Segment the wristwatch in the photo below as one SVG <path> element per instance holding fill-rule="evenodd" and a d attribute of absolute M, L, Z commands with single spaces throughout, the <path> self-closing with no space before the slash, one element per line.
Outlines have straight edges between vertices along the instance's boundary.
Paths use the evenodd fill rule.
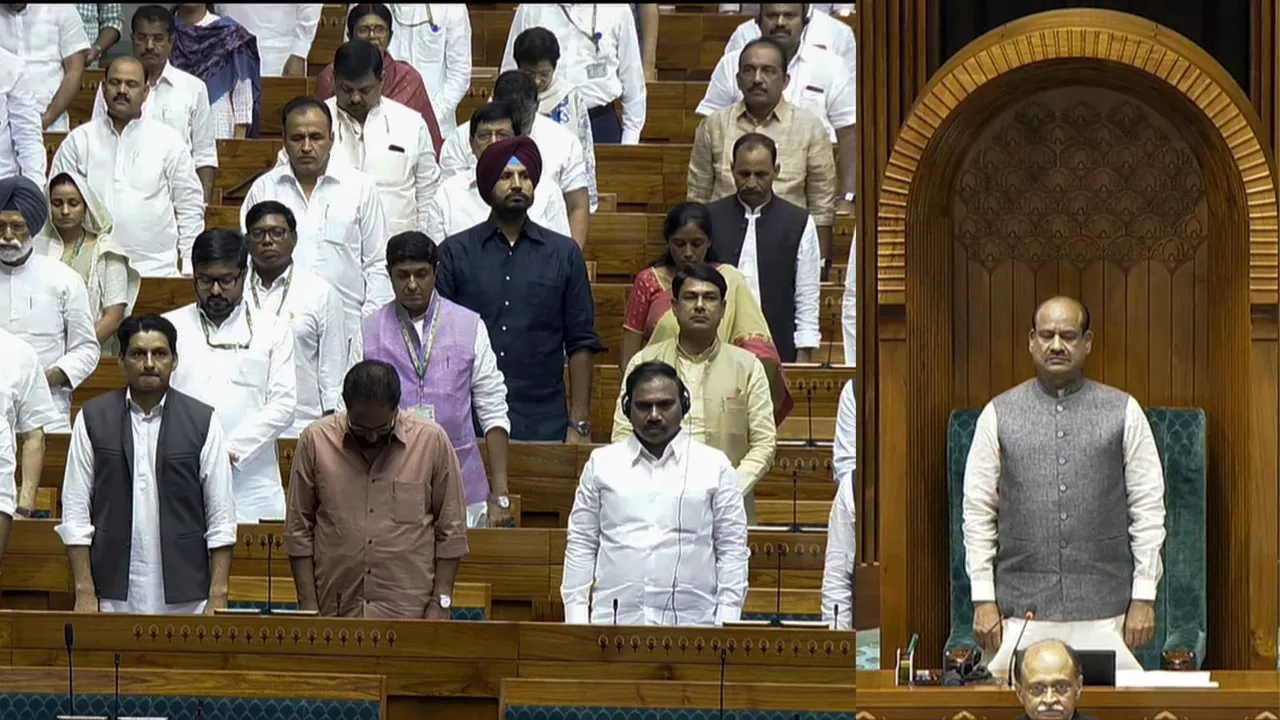
<path fill-rule="evenodd" d="M 575 423 L 571 421 L 567 425 L 582 437 L 590 437 L 591 431 L 591 423 L 585 420 Z"/>
<path fill-rule="evenodd" d="M 446 594 L 441 594 L 434 597 L 437 604 L 441 609 L 448 610 L 451 608 L 452 602 L 451 596 Z"/>
<path fill-rule="evenodd" d="M 21 507 L 17 507 L 14 511 L 13 515 L 28 518 L 32 517 L 33 511 L 27 508 Z"/>
<path fill-rule="evenodd" d="M 855 202 L 856 198 L 856 192 L 849 192 L 843 195 L 843 200 L 850 203 Z"/>
<path fill-rule="evenodd" d="M 500 508 L 505 510 L 510 508 L 511 503 L 509 497 L 505 495 L 501 496 L 489 496 L 488 501 L 492 504 Z"/>

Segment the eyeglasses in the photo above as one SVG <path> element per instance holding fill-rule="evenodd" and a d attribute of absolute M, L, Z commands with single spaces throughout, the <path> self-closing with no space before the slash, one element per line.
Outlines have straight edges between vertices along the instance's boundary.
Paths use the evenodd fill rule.
<path fill-rule="evenodd" d="M 286 238 L 289 234 L 289 229 L 285 227 L 271 227 L 267 228 L 254 228 L 249 231 L 249 235 L 252 240 L 260 241 L 267 237 L 277 242 Z"/>
<path fill-rule="evenodd" d="M 358 39 L 363 39 L 368 37 L 385 38 L 390 32 L 388 27 L 381 25 L 375 25 L 373 26 L 360 26 L 355 29 L 355 34 Z"/>
<path fill-rule="evenodd" d="M 1044 697 L 1051 688 L 1055 696 L 1061 697 L 1066 696 L 1074 690 L 1074 686 L 1070 683 L 1066 681 L 1059 681 L 1051 684 L 1039 683 L 1033 683 L 1025 687 L 1028 693 L 1033 697 L 1039 698 Z"/>
<path fill-rule="evenodd" d="M 244 270 L 233 275 L 214 278 L 208 276 L 200 275 L 195 275 L 195 284 L 197 288 L 206 291 L 212 289 L 215 284 L 224 290 L 230 290 L 244 277 Z"/>

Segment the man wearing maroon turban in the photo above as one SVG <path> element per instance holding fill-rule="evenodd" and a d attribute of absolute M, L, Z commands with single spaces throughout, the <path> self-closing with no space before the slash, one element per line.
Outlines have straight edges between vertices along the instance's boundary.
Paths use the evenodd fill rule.
<path fill-rule="evenodd" d="M 440 295 L 479 314 L 486 324 L 506 385 L 512 441 L 591 442 L 589 415 L 594 353 L 604 351 L 594 327 L 594 306 L 583 254 L 572 238 L 536 224 L 527 217 L 542 170 L 542 159 L 535 141 L 522 135 L 491 144 L 476 162 L 476 189 L 492 210 L 487 221 L 448 238 L 440 245 L 436 289 Z M 570 394 L 567 410 L 563 374 L 566 355 L 569 367 Z"/>

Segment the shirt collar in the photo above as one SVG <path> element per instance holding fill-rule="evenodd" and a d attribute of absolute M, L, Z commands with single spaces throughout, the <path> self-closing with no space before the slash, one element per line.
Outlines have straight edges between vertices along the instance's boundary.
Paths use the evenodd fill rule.
<path fill-rule="evenodd" d="M 491 215 L 479 226 L 483 235 L 482 243 L 491 240 L 497 241 L 505 245 L 509 244 L 507 240 L 498 227 L 496 222 Z M 520 232 L 519 239 L 527 238 L 544 245 L 547 239 L 542 228 L 526 216 L 526 221 Z"/>
<path fill-rule="evenodd" d="M 149 418 L 162 412 L 167 399 L 167 391 L 161 397 L 150 413 L 145 412 L 133 401 L 130 390 L 126 388 L 126 404 L 130 411 L 145 418 Z"/>
<path fill-rule="evenodd" d="M 662 457 L 656 458 L 646 449 L 633 432 L 627 439 L 628 447 L 627 457 L 631 460 L 632 467 L 642 462 L 652 465 L 660 465 L 672 460 L 678 463 L 684 462 L 689 446 L 690 436 L 682 427 L 668 443 L 663 452 Z"/>
<path fill-rule="evenodd" d="M 747 217 L 760 217 L 768 206 L 769 206 L 773 198 L 772 193 L 767 201 L 758 208 L 753 209 L 739 199 L 738 202 L 742 206 Z"/>
<path fill-rule="evenodd" d="M 757 121 L 747 110 L 744 99 L 739 101 L 735 104 L 732 117 L 736 120 L 744 120 L 756 127 L 774 123 L 785 124 L 790 122 L 792 113 L 790 104 L 781 98 L 771 111 L 769 117 L 763 122 Z"/>
<path fill-rule="evenodd" d="M 175 69 L 170 61 L 166 61 L 165 65 L 157 81 L 157 86 L 161 82 L 165 82 L 171 86 L 175 85 Z"/>
<path fill-rule="evenodd" d="M 220 326 L 214 326 L 210 320 L 210 332 L 219 332 L 226 329 L 240 324 L 244 317 L 246 303 L 243 296 Z M 206 318 L 203 310 L 197 302 L 195 305 L 198 321 L 205 322 Z"/>
<path fill-rule="evenodd" d="M 294 268 L 294 264 L 291 258 L 290 263 L 271 285 L 267 285 L 263 279 L 257 272 L 255 267 L 250 263 L 249 270 L 251 281 L 259 288 L 266 291 L 270 291 L 277 287 L 281 286 L 287 279 L 291 278 Z"/>
<path fill-rule="evenodd" d="M 717 356 L 721 346 L 718 336 L 717 339 L 704 351 L 696 356 L 688 354 L 679 343 L 677 338 L 676 347 L 676 352 L 678 357 L 694 362 L 700 362 L 712 360 Z"/>
<path fill-rule="evenodd" d="M 398 411 L 397 414 L 395 424 L 390 436 L 392 439 L 397 440 L 403 445 L 407 445 L 407 441 L 408 437 L 406 427 L 407 423 L 405 418 L 411 418 L 412 415 L 403 411 Z M 350 442 L 353 446 L 358 447 L 355 443 L 355 438 L 350 429 L 349 416 L 346 412 L 342 412 L 339 417 L 340 428 L 341 427 L 343 442 Z"/>

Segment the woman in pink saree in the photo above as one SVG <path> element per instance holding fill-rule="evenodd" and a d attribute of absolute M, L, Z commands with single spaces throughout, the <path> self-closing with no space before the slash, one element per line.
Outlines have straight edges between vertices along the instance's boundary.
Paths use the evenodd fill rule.
<path fill-rule="evenodd" d="M 775 413 L 775 423 L 780 425 L 794 407 L 794 400 L 786 383 L 781 361 L 773 342 L 765 317 L 746 284 L 744 276 L 734 267 L 717 261 L 711 243 L 711 217 L 706 207 L 699 203 L 687 202 L 676 206 L 666 216 L 663 231 L 668 251 L 636 276 L 627 301 L 619 366 L 624 372 L 632 356 L 649 343 L 674 338 L 680 331 L 672 310 L 671 280 L 687 264 L 710 263 L 722 273 L 728 286 L 725 302 L 725 311 L 718 333 L 720 341 L 748 350 L 760 360 L 769 378 Z"/>

